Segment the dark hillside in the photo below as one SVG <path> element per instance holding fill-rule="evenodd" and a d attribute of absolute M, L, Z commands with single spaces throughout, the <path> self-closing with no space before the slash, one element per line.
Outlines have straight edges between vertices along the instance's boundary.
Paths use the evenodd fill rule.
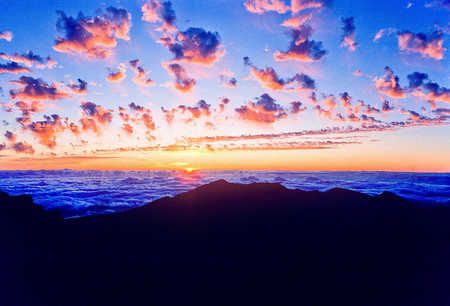
<path fill-rule="evenodd" d="M 10 197 L 5 194 L 0 195 L 2 244 L 7 246 L 2 253 L 2 264 L 8 280 L 8 287 L 3 286 L 5 301 L 4 305 L 262 305 L 450 305 L 450 207 L 420 207 L 388 192 L 375 197 L 342 189 L 333 189 L 326 192 L 291 190 L 278 184 L 256 183 L 246 185 L 229 183 L 220 180 L 174 197 L 162 198 L 142 207 L 121 213 L 63 220 L 57 214 L 44 211 L 28 197 Z"/>

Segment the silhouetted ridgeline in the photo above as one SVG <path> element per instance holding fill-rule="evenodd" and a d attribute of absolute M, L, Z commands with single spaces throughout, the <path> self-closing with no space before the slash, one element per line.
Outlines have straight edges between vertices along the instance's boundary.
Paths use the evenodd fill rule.
<path fill-rule="evenodd" d="M 44 211 L 27 196 L 11 197 L 0 192 L 1 280 L 0 305 L 298 305 L 450 305 L 450 206 L 420 207 L 389 192 L 374 197 L 342 189 L 333 189 L 327 192 L 292 190 L 273 183 L 231 184 L 221 180 L 171 198 L 166 197 L 139 208 L 120 213 L 63 220 L 57 212 Z"/>

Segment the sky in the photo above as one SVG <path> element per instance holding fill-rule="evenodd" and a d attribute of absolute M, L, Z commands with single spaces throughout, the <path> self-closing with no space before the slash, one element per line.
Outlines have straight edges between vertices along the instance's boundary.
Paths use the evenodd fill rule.
<path fill-rule="evenodd" d="M 212 169 L 401 171 L 450 172 L 450 64 L 449 60 L 450 20 L 450 2 L 446 0 L 405 1 L 297 0 L 177 0 L 83 1 L 30 0 L 9 2 L 0 13 L 0 169 L 182 169 L 187 170 Z"/>

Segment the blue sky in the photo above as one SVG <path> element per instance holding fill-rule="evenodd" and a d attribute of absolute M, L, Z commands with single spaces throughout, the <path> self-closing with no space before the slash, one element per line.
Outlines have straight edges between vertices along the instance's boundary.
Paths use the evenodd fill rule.
<path fill-rule="evenodd" d="M 305 5 L 318 4 L 294 13 L 291 0 L 203 1 L 170 1 L 175 17 L 175 31 L 158 30 L 164 20 L 163 1 L 12 1 L 0 14 L 0 32 L 13 32 L 12 40 L 0 39 L 0 52 L 9 55 L 31 51 L 45 59 L 48 55 L 58 63 L 56 67 L 40 69 L 35 64 L 26 72 L 14 73 L 10 70 L 0 73 L 1 97 L 0 120 L 4 122 L 0 128 L 1 168 L 65 167 L 77 160 L 77 168 L 109 168 L 111 163 L 105 163 L 98 157 L 113 157 L 139 168 L 169 168 L 180 163 L 190 164 L 194 168 L 210 168 L 212 164 L 204 160 L 219 159 L 220 168 L 245 168 L 248 163 L 254 168 L 276 167 L 286 168 L 450 171 L 449 115 L 449 3 L 445 0 L 407 1 L 351 1 L 293 0 Z M 55 48 L 57 37 L 70 41 L 56 26 L 59 18 L 57 10 L 74 19 L 81 11 L 87 24 L 97 15 L 112 28 L 115 22 L 125 25 L 128 39 L 122 39 L 115 28 L 106 34 L 117 44 L 106 48 L 112 53 L 104 58 L 94 58 L 72 51 L 62 51 Z M 287 51 L 291 40 L 290 31 L 312 29 L 306 40 L 320 42 L 327 54 L 315 61 L 292 59 L 279 61 L 274 54 Z M 218 45 L 207 46 L 208 41 L 194 38 L 198 49 L 183 44 L 184 55 L 177 59 L 167 46 L 158 41 L 164 34 L 176 39 L 191 27 L 202 29 L 208 38 L 217 37 Z M 21 85 L 10 83 L 23 76 L 40 79 L 48 86 L 67 93 L 66 97 L 14 96 L 8 91 L 19 90 Z M 166 65 L 180 64 L 189 79 L 195 79 L 195 85 L 183 92 L 174 87 L 176 78 Z M 128 61 L 136 59 L 152 81 L 152 86 L 143 86 L 133 81 L 134 73 Z M 354 32 L 345 33 L 357 45 L 353 51 L 341 44 L 344 35 L 342 18 L 353 17 Z M 16 120 L 25 114 L 17 104 L 21 99 L 30 106 L 35 100 L 42 104 L 38 111 L 29 112 L 29 121 L 20 123 Z M 377 81 L 386 78 L 385 66 L 399 79 L 399 89 L 391 91 L 387 82 L 382 89 Z M 307 76 L 314 81 L 314 88 L 293 90 L 295 75 Z M 131 102 L 144 107 L 155 127 L 144 126 L 142 114 L 128 106 Z M 245 138 L 212 142 L 204 137 L 266 135 L 258 140 Z M 156 5 L 156 21 L 142 20 L 145 3 Z M 410 86 L 407 76 L 415 72 L 428 74 L 418 88 Z M 311 16 L 305 23 L 292 28 L 281 25 L 286 19 L 307 16 Z M 104 17 L 110 6 L 128 13 L 128 19 Z M 87 82 L 87 90 L 81 94 L 73 93 L 69 86 L 78 79 Z M 109 73 L 117 72 L 121 64 L 126 75 L 118 82 L 110 82 L 106 79 Z M 188 52 L 193 52 L 202 60 L 208 56 L 216 56 L 212 63 L 205 64 L 188 58 Z M 339 97 L 346 91 L 351 97 L 351 109 L 346 109 Z M 58 115 L 59 121 L 36 124 L 52 113 Z M 283 14 L 266 8 L 275 3 L 287 8 Z M 237 88 L 224 87 L 224 80 L 236 78 Z M 270 67 L 271 82 L 265 84 L 261 74 Z M 240 162 L 230 162 L 231 151 L 240 151 Z M 309 161 L 319 150 L 323 164 Z M 316 133 L 327 128 L 342 129 L 340 133 Z M 382 103 L 388 100 L 393 111 L 382 112 Z M 294 101 L 302 103 L 302 111 L 296 112 L 292 109 Z M 67 126 L 69 121 L 81 131 L 73 134 Z M 374 35 L 384 28 L 386 34 L 374 42 Z M 97 128 L 87 126 L 83 118 L 95 121 Z M 309 130 L 306 136 L 282 134 Z M 310 163 L 295 162 L 295 156 L 307 159 Z M 7 65 L 15 60 L 0 59 L 0 64 Z M 284 156 L 291 164 L 277 160 L 276 156 Z M 86 102 L 92 102 L 94 113 L 89 112 Z M 171 123 L 167 117 L 171 109 L 175 117 Z M 203 108 L 197 103 L 203 99 L 209 107 Z M 250 57 L 251 65 L 244 65 L 245 56 Z M 356 155 L 359 162 L 344 161 Z M 325 98 L 330 96 L 336 106 L 330 105 Z M 398 160 L 398 168 L 393 161 L 382 163 L 384 153 L 384 160 Z M 111 117 L 99 117 L 111 109 Z M 23 145 L 32 146 L 34 150 L 23 150 Z M 251 12 L 250 6 L 258 8 L 259 12 Z M 361 100 L 365 106 L 355 109 Z M 14 137 L 2 137 L 9 131 Z M 349 127 L 360 130 L 348 132 Z M 261 159 L 261 164 L 250 162 Z M 229 103 L 222 103 L 224 97 Z"/>

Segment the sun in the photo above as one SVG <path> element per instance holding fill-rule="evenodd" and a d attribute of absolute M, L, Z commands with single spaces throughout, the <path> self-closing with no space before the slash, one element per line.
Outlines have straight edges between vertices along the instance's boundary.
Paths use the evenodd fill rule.
<path fill-rule="evenodd" d="M 201 168 L 186 167 L 188 168 L 184 168 L 184 169 L 187 173 L 191 173 L 196 171 L 200 169 Z"/>

